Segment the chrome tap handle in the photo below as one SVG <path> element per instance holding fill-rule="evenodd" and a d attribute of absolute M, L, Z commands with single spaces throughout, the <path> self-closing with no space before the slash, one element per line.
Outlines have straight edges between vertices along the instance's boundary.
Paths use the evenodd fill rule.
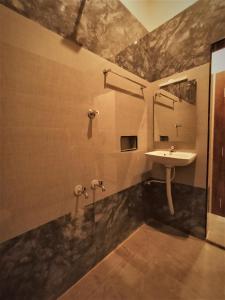
<path fill-rule="evenodd" d="M 91 189 L 95 190 L 98 185 L 99 181 L 95 179 L 91 181 Z"/>
<path fill-rule="evenodd" d="M 96 190 L 97 186 L 98 187 L 102 189 L 102 193 L 103 192 L 106 190 L 104 184 L 105 183 L 101 180 L 99 180 L 93 179 L 95 180 L 92 180 L 91 184 L 91 188 L 94 190 Z"/>
<path fill-rule="evenodd" d="M 85 187 L 80 184 L 76 186 L 75 185 L 74 192 L 75 196 L 80 197 L 78 196 L 84 195 L 85 199 L 89 198 L 88 197 L 88 195 L 86 187 Z"/>

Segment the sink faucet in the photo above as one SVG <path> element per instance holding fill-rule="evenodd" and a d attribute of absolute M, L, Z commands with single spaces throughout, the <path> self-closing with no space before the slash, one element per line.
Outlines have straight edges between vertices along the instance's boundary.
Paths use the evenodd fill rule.
<path fill-rule="evenodd" d="M 170 148 L 170 151 L 171 153 L 175 151 L 175 146 L 173 144 Z"/>

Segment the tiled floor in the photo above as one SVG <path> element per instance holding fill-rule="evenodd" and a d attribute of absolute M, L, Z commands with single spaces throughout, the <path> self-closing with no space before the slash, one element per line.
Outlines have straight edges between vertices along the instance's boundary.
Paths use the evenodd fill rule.
<path fill-rule="evenodd" d="M 225 217 L 223 217 L 210 213 L 208 213 L 207 216 L 207 226 L 208 230 L 207 235 L 207 239 L 212 242 L 222 246 L 225 247 Z"/>
<path fill-rule="evenodd" d="M 189 300 L 225 300 L 225 251 L 206 242 L 192 237 L 183 236 L 179 233 L 166 227 L 153 228 L 146 225 L 143 225 L 127 240 L 101 262 L 75 285 L 60 298 L 60 300 L 170 300 L 182 299 Z"/>

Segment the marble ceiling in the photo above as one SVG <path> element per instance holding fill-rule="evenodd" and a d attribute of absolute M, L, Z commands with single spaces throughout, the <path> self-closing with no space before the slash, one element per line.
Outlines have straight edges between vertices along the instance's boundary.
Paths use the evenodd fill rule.
<path fill-rule="evenodd" d="M 44 0 L 0 0 L 0 3 L 33 20 L 39 23 L 45 27 L 67 38 L 72 40 L 93 52 L 111 61 L 114 61 L 115 55 L 132 43 L 144 36 L 148 32 L 145 28 L 128 10 L 119 0 Z"/>
<path fill-rule="evenodd" d="M 212 43 L 225 37 L 225 0 L 200 0 L 185 10 L 153 31 L 149 33 L 141 23 L 137 20 L 119 0 L 28 0 L 0 0 L 0 3 L 37 22 L 49 29 L 73 41 L 98 55 L 115 63 L 133 73 L 151 82 L 168 76 L 206 63 L 210 61 L 210 47 Z"/>
<path fill-rule="evenodd" d="M 137 44 L 130 45 L 116 56 L 116 63 L 122 67 L 146 79 L 151 82 L 168 76 L 206 63 L 210 61 L 210 50 L 211 44 L 225 37 L 225 0 L 199 0 L 199 1 L 153 31 L 149 33 L 139 40 Z"/>

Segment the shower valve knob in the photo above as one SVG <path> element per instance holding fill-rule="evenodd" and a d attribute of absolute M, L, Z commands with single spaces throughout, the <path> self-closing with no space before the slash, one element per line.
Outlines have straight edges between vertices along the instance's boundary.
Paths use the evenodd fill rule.
<path fill-rule="evenodd" d="M 98 113 L 99 115 L 99 111 L 98 110 L 90 109 L 89 108 L 88 115 L 88 116 L 91 120 L 95 118 Z"/>
<path fill-rule="evenodd" d="M 80 197 L 78 196 L 84 195 L 85 199 L 89 198 L 88 197 L 88 195 L 86 187 L 83 186 L 79 184 L 80 185 L 75 186 L 74 191 L 75 196 Z"/>

